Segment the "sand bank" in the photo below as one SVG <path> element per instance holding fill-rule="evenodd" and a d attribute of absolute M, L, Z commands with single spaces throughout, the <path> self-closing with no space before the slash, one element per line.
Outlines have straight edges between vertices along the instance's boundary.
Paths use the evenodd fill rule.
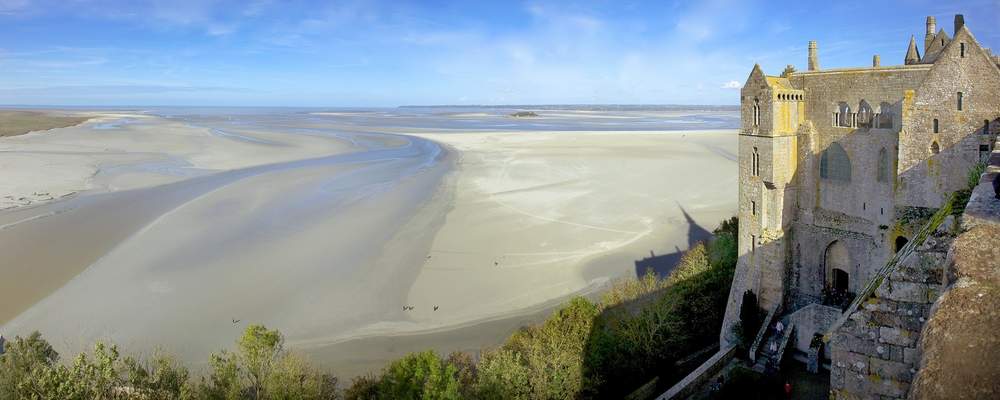
<path fill-rule="evenodd" d="M 523 322 L 536 321 L 560 301 L 572 295 L 597 290 L 612 279 L 637 275 L 634 261 L 650 253 L 665 254 L 686 249 L 692 241 L 700 240 L 723 219 L 734 215 L 736 193 L 735 136 L 732 131 L 709 132 L 496 132 L 421 134 L 417 136 L 448 144 L 459 153 L 458 167 L 452 177 L 455 190 L 443 225 L 437 232 L 403 303 L 413 307 L 398 320 L 382 320 L 355 330 L 346 335 L 322 337 L 291 342 L 345 373 L 359 373 L 407 352 L 436 347 L 439 351 L 472 350 L 497 344 Z"/>
<path fill-rule="evenodd" d="M 180 121 L 137 115 L 115 115 L 41 136 L 31 134 L 0 141 L 3 156 L 37 160 L 37 172 L 16 163 L 4 190 L 84 191 L 66 200 L 0 212 L 0 251 L 13 257 L 0 272 L 18 279 L 0 281 L 2 331 L 9 335 L 40 329 L 62 351 L 77 352 L 97 339 L 111 340 L 135 351 L 169 350 L 190 363 L 204 362 L 211 351 L 229 346 L 247 322 L 264 323 L 285 332 L 292 347 L 303 350 L 342 377 L 367 372 L 406 352 L 430 348 L 472 350 L 497 343 L 520 324 L 535 320 L 568 296 L 595 290 L 614 278 L 637 275 L 634 261 L 653 252 L 661 254 L 682 250 L 736 210 L 735 132 L 528 132 L 424 133 L 413 136 L 327 132 L 333 125 L 313 120 L 279 128 L 196 126 Z"/>

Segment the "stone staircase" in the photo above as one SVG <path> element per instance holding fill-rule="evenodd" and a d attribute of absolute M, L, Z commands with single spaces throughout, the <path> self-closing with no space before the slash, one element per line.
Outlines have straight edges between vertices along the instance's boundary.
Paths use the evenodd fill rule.
<path fill-rule="evenodd" d="M 759 349 L 759 354 L 756 355 L 753 370 L 762 373 L 769 373 L 779 371 L 785 354 L 785 351 L 793 336 L 795 325 L 785 322 L 777 322 L 769 326 Z M 781 323 L 783 328 L 779 334 L 777 327 L 777 323 Z"/>

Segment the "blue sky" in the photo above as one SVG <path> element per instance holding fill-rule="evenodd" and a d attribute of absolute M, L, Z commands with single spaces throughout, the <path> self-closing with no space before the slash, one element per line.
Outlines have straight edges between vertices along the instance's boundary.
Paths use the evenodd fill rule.
<path fill-rule="evenodd" d="M 582 1 L 576 2 L 349 0 L 343 1 L 215 0 L 0 0 L 0 104 L 76 105 L 361 106 L 389 106 L 413 104 L 553 104 L 582 103 L 661 104 L 738 104 L 738 91 L 731 82 L 742 83 L 756 61 L 770 74 L 779 74 L 786 64 L 805 68 L 807 40 L 817 39 L 823 68 L 870 65 L 872 54 L 880 54 L 884 65 L 901 64 L 911 33 L 922 43 L 925 16 L 934 15 L 950 35 L 954 13 L 964 13 L 968 25 L 982 45 L 1000 50 L 1000 0 L 819 2 L 805 1 Z"/>

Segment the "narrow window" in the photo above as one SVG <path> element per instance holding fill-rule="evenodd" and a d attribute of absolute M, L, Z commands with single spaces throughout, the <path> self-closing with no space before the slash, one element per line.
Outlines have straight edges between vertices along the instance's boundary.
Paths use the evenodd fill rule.
<path fill-rule="evenodd" d="M 866 210 L 866 202 L 863 202 L 863 210 Z"/>
<path fill-rule="evenodd" d="M 751 251 L 752 253 L 755 252 L 756 244 L 756 237 L 755 235 L 751 235 Z"/>
<path fill-rule="evenodd" d="M 886 149 L 882 148 L 878 153 L 876 173 L 876 178 L 878 182 L 886 182 L 888 177 L 888 155 Z"/>
<path fill-rule="evenodd" d="M 984 134 L 989 134 L 989 120 L 984 120 L 983 133 Z"/>
<path fill-rule="evenodd" d="M 989 145 L 985 144 L 981 144 L 980 146 L 979 144 L 979 158 L 981 162 L 988 162 L 990 155 L 990 150 Z"/>
<path fill-rule="evenodd" d="M 756 205 L 755 201 L 751 201 L 752 215 L 756 215 Z"/>
<path fill-rule="evenodd" d="M 753 126 L 757 127 L 758 125 L 759 127 L 760 115 L 759 100 L 755 98 L 754 100 L 753 111 Z"/>
<path fill-rule="evenodd" d="M 965 56 L 965 43 L 960 43 L 960 57 L 964 58 Z"/>
<path fill-rule="evenodd" d="M 940 40 L 941 46 L 944 46 L 945 42 L 944 39 L 942 39 Z"/>
<path fill-rule="evenodd" d="M 752 176 L 758 176 L 759 174 L 759 156 L 757 147 L 753 147 L 752 162 Z"/>
<path fill-rule="evenodd" d="M 884 208 L 880 208 L 880 215 L 884 215 Z"/>
<path fill-rule="evenodd" d="M 963 94 L 962 92 L 958 92 L 957 95 L 957 108 L 959 111 L 963 110 Z"/>
<path fill-rule="evenodd" d="M 933 119 L 933 133 L 939 133 L 939 120 L 937 119 Z"/>

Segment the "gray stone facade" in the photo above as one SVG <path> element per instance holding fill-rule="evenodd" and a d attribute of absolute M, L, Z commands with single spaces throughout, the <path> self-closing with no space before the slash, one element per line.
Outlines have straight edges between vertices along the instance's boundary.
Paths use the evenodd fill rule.
<path fill-rule="evenodd" d="M 815 303 L 839 307 L 862 289 L 953 191 L 966 187 L 968 170 L 992 149 L 1000 124 L 1000 59 L 978 43 L 963 21 L 950 36 L 928 18 L 921 57 L 914 38 L 911 42 L 916 58 L 899 65 L 824 70 L 819 67 L 818 45 L 810 44 L 809 69 L 771 77 L 755 65 L 741 92 L 739 228 L 739 258 L 720 339 L 723 348 L 736 343 L 733 327 L 737 322 L 744 291 L 754 291 L 763 310 L 781 309 L 786 316 Z M 904 398 L 919 361 L 917 342 L 931 305 L 941 291 L 942 238 L 931 238 L 910 257 L 883 284 L 868 303 L 840 329 L 825 353 L 832 358 L 832 392 L 845 398 L 878 396 Z M 814 332 L 800 332 L 810 338 Z"/>

